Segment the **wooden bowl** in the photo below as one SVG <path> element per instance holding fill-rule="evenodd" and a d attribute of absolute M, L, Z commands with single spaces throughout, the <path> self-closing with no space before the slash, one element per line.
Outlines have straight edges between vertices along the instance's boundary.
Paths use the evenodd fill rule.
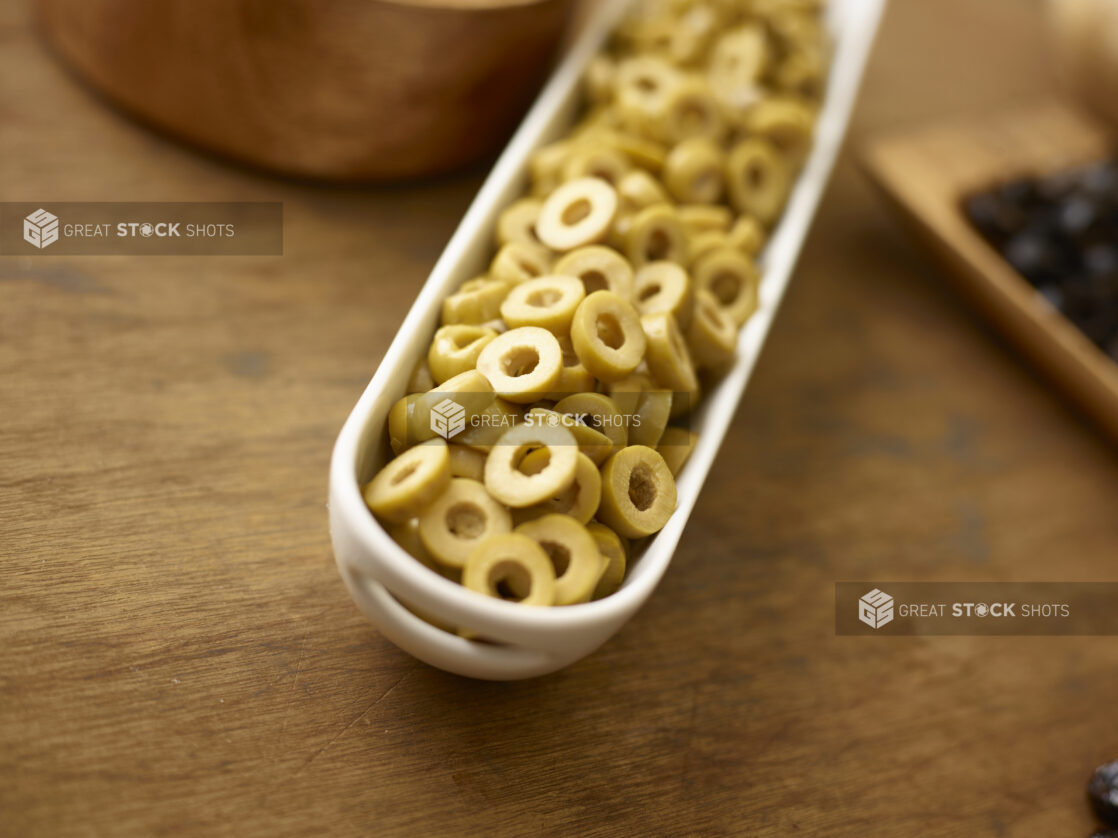
<path fill-rule="evenodd" d="M 129 112 L 185 141 L 245 162 L 296 176 L 345 181 L 395 180 L 450 170 L 489 155 L 505 141 L 541 83 L 563 34 L 571 0 L 160 0 L 38 0 L 42 30 L 55 49 L 94 86 Z"/>
<path fill-rule="evenodd" d="M 1077 328 L 1047 302 L 969 222 L 961 208 L 964 198 L 1015 178 L 1041 176 L 1074 169 L 1104 159 L 1112 142 L 1104 124 L 1065 104 L 1046 102 L 1001 114 L 983 114 L 981 118 L 907 129 L 875 140 L 865 150 L 867 169 L 890 201 L 948 270 L 946 275 L 1013 344 L 1108 433 L 1118 440 L 1118 367 Z"/>

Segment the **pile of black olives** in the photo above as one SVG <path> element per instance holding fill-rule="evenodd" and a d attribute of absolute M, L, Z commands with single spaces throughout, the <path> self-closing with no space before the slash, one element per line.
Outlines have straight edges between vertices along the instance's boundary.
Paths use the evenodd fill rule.
<path fill-rule="evenodd" d="M 969 220 L 1021 275 L 1110 357 L 1118 361 L 1118 157 L 1083 168 L 1038 178 L 1020 178 L 966 198 L 963 208 Z"/>
<path fill-rule="evenodd" d="M 1111 827 L 1118 827 L 1118 760 L 1101 766 L 1096 770 L 1088 785 L 1088 797 L 1095 813 L 1101 821 Z M 1118 838 L 1118 829 L 1098 831 L 1092 838 Z"/>

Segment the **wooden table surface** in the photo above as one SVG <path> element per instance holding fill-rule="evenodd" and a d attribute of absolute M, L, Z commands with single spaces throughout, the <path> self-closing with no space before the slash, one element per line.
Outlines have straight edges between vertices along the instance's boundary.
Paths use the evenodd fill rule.
<path fill-rule="evenodd" d="M 332 563 L 325 506 L 328 455 L 335 435 L 480 181 L 481 171 L 404 189 L 331 189 L 277 180 L 194 154 L 109 110 L 46 53 L 22 0 L 0 3 L 0 200 L 283 200 L 286 254 L 274 258 L 0 257 L 0 834 L 13 836 L 234 834 L 242 838 L 304 834 L 410 836 L 755 835 L 1086 836 L 1093 826 L 1084 799 L 1085 778 L 1098 762 L 1117 757 L 1118 640 L 1110 638 L 835 638 L 832 626 L 835 580 L 1086 580 L 1118 578 L 1118 457 L 1099 435 L 1063 404 L 967 310 L 884 208 L 856 166 L 858 139 L 895 126 L 1022 103 L 1050 90 L 1038 3 L 1015 0 L 894 0 L 885 20 L 847 146 L 756 375 L 666 579 L 642 612 L 596 655 L 554 676 L 513 684 L 473 682 L 429 668 L 391 646 L 354 609 Z"/>

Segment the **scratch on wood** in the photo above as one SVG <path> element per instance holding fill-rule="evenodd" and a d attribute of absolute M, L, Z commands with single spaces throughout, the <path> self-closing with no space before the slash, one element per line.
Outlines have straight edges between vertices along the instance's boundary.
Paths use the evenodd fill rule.
<path fill-rule="evenodd" d="M 695 724 L 697 712 L 696 685 L 692 683 L 689 690 L 690 706 L 686 738 L 683 756 L 683 764 L 679 779 L 679 785 L 681 789 L 685 787 L 691 768 L 691 758 L 693 751 L 693 742 L 695 734 Z"/>
<path fill-rule="evenodd" d="M 300 675 L 303 669 L 306 658 L 306 641 L 309 631 L 309 629 L 304 632 L 300 645 L 300 649 L 294 677 L 292 683 L 291 695 L 281 728 L 280 736 L 282 737 L 286 730 L 295 701 L 295 693 Z"/>
<path fill-rule="evenodd" d="M 306 659 L 306 641 L 309 630 L 304 631 L 300 644 L 299 658 L 297 662 L 295 675 L 292 682 L 292 694 L 296 689 L 300 675 L 303 670 Z"/>
<path fill-rule="evenodd" d="M 351 720 L 324 746 L 311 755 L 299 768 L 296 772 L 296 776 L 306 770 L 315 760 L 329 749 L 338 741 L 356 724 L 367 715 L 403 682 L 411 674 L 411 670 L 402 676 L 393 684 L 378 698 L 371 703 Z"/>

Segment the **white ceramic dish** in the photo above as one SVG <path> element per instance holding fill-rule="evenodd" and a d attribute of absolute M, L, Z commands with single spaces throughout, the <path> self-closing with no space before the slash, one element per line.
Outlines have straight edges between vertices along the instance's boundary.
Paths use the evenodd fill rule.
<path fill-rule="evenodd" d="M 733 366 L 703 400 L 691 423 L 700 438 L 678 481 L 678 507 L 666 526 L 647 543 L 620 590 L 603 600 L 559 608 L 529 608 L 475 594 L 427 569 L 396 544 L 366 509 L 359 489 L 388 458 L 384 432 L 389 407 L 403 394 L 410 371 L 425 351 L 438 322 L 441 301 L 464 281 L 480 273 L 488 262 L 498 211 L 521 194 L 527 182 L 527 160 L 532 150 L 561 135 L 574 118 L 581 70 L 600 45 L 617 16 L 617 4 L 603 8 L 556 71 L 486 181 L 420 293 L 373 378 L 341 430 L 331 460 L 329 521 L 338 567 L 357 605 L 391 641 L 423 661 L 448 671 L 479 678 L 506 680 L 549 674 L 598 649 L 647 600 L 666 569 L 739 402 L 791 276 L 791 272 L 840 147 L 885 0 L 832 0 L 827 16 L 836 49 L 813 150 L 763 256 L 760 307 L 744 327 Z M 476 642 L 441 630 L 414 616 L 401 601 L 503 644 Z"/>

